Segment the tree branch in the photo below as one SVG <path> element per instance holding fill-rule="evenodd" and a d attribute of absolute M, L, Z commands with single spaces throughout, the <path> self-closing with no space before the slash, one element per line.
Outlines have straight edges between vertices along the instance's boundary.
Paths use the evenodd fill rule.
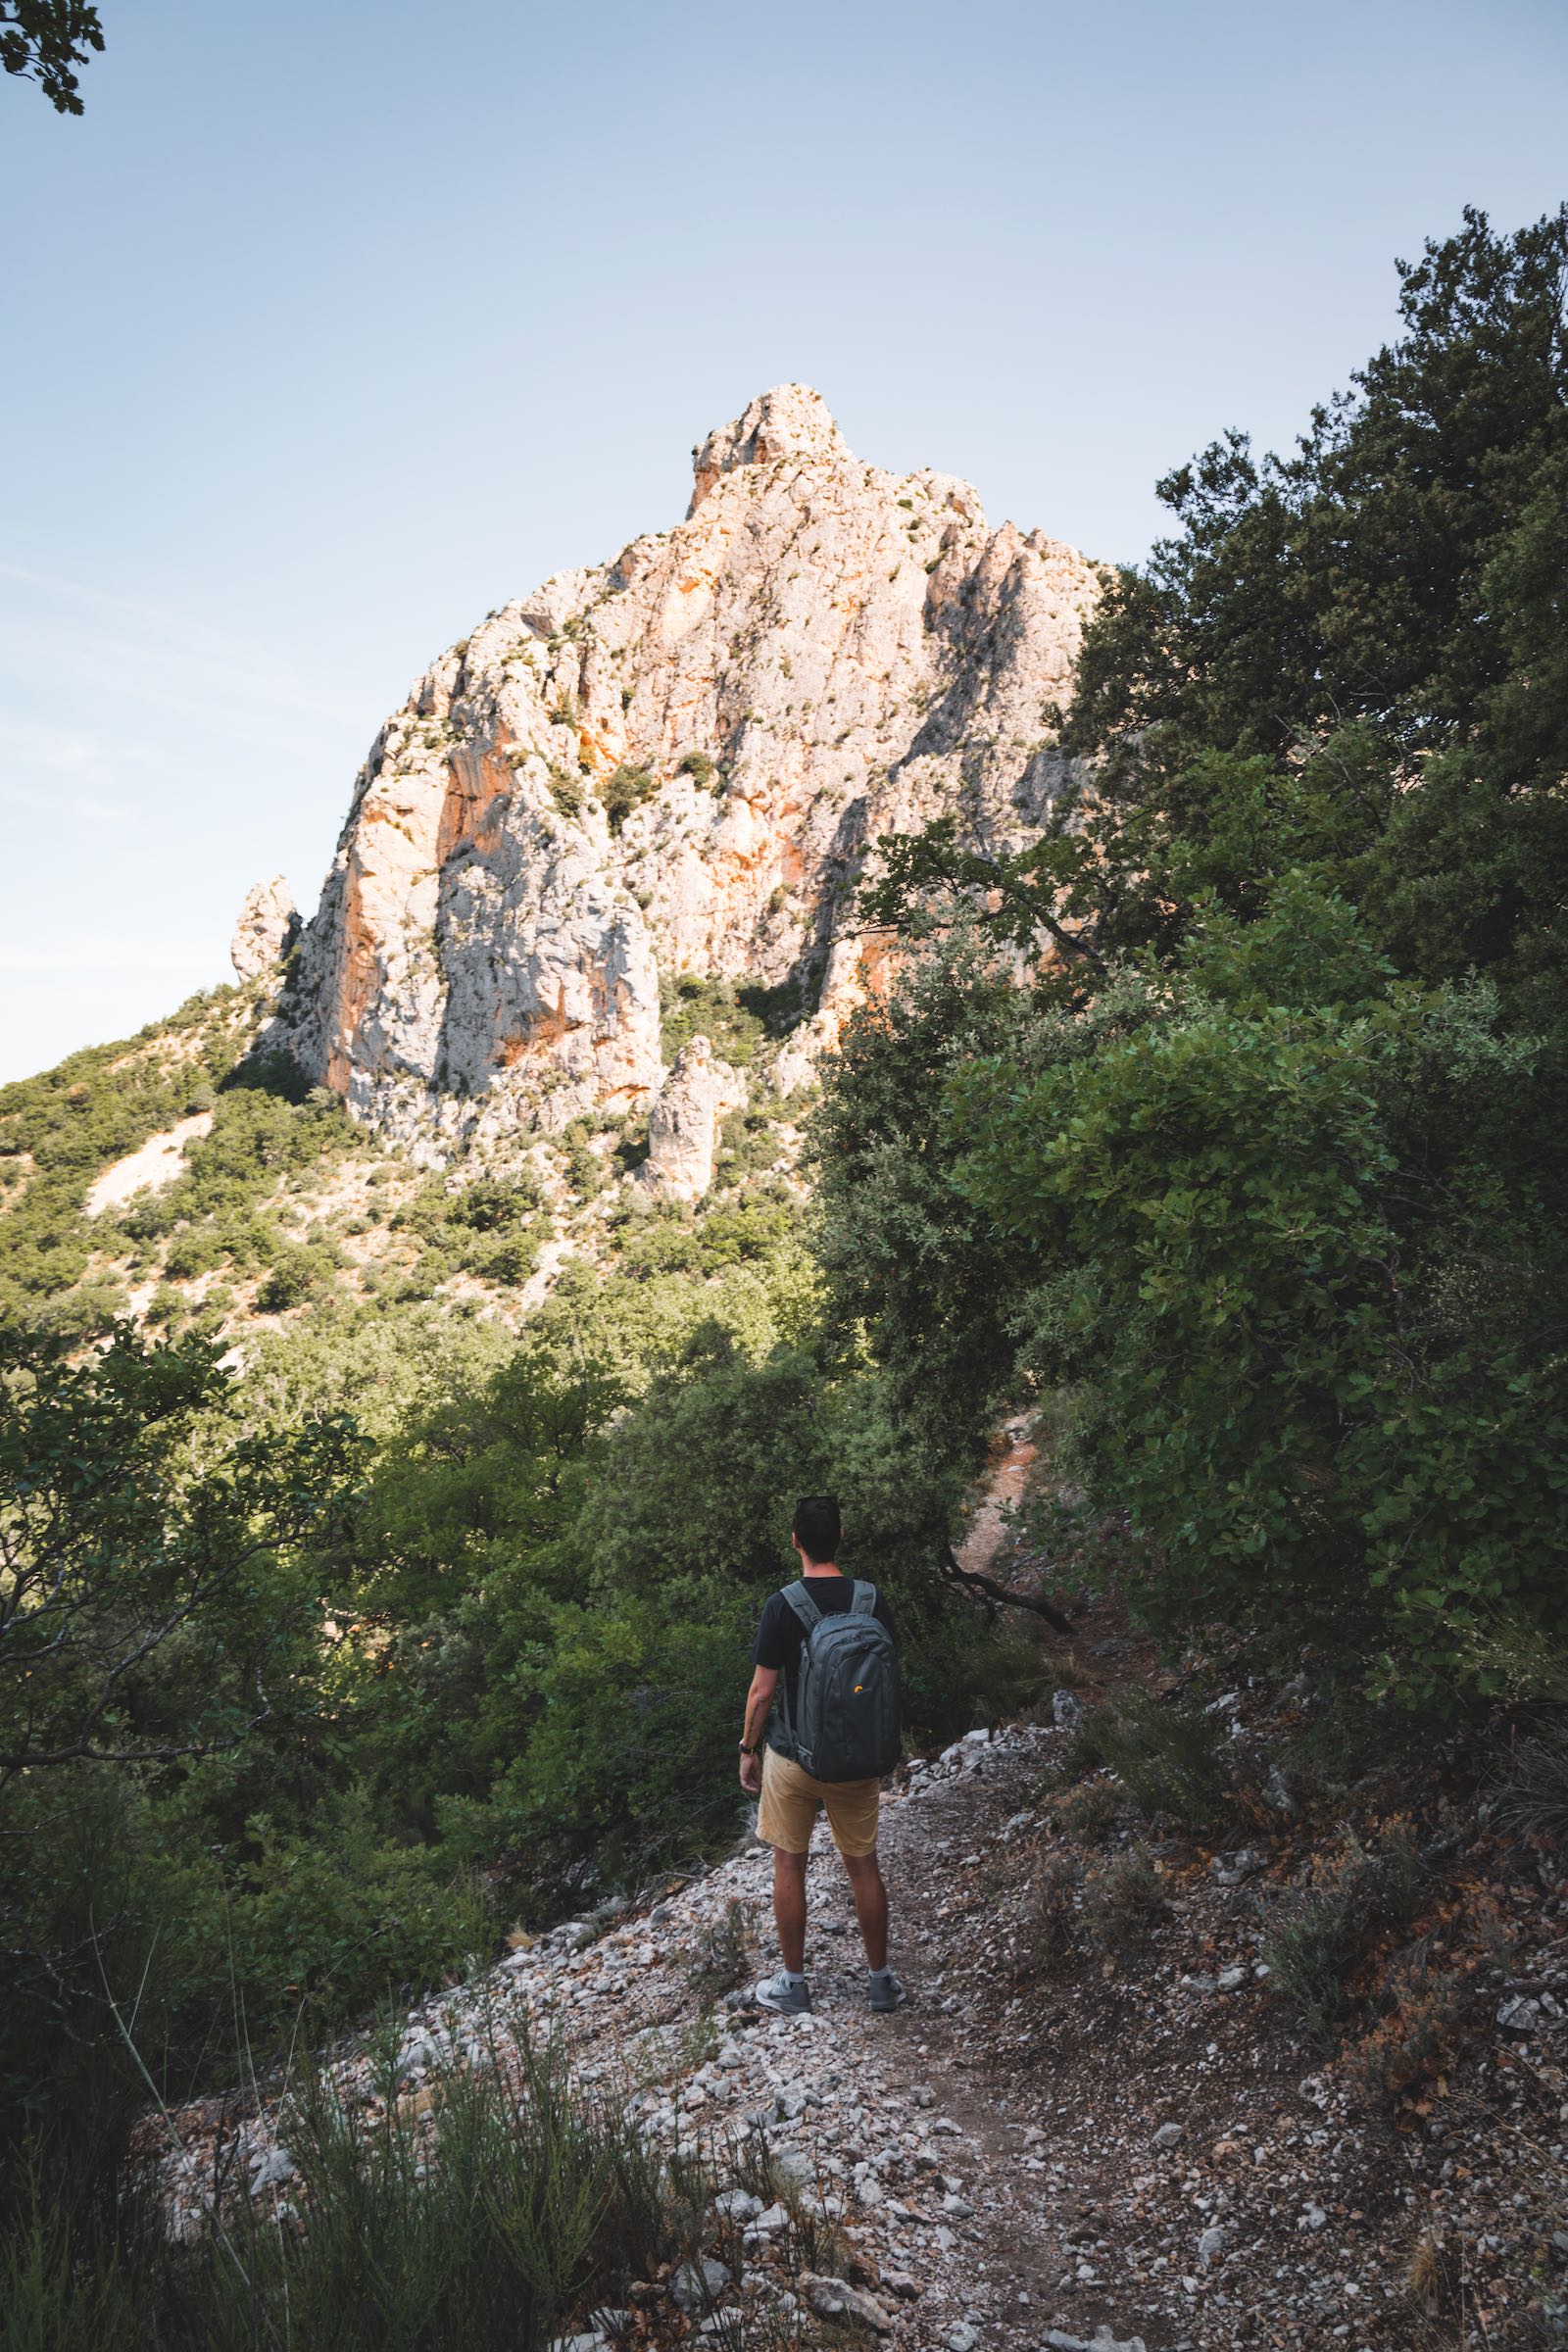
<path fill-rule="evenodd" d="M 959 1563 L 955 1548 L 950 1544 L 945 1547 L 942 1570 L 949 1580 L 999 1604 L 1027 1610 L 1043 1618 L 1064 1637 L 1074 1637 L 1076 1629 L 1071 1620 L 1051 1601 L 1041 1596 L 1031 1596 L 1014 1592 L 978 1571 L 965 1570 Z"/>

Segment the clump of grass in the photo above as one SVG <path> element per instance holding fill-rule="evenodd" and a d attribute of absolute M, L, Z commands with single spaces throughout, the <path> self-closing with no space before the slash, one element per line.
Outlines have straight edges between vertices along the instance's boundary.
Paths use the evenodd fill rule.
<path fill-rule="evenodd" d="M 1025 1894 L 1021 1905 L 1018 1961 L 1021 1974 L 1044 1973 L 1071 1948 L 1076 1931 L 1076 1897 L 1082 1875 L 1078 1865 L 1065 1856 L 1049 1856 L 1040 1866 Z"/>
<path fill-rule="evenodd" d="M 1429 2310 L 1438 2303 L 1446 2288 L 1446 2251 L 1443 2240 L 1429 2233 L 1422 2233 L 1411 2250 L 1402 2278 L 1402 2290 L 1407 2300 L 1422 2310 Z"/>
<path fill-rule="evenodd" d="M 1105 1864 L 1088 1872 L 1083 1883 L 1081 1913 L 1086 1940 L 1102 1952 L 1125 1950 L 1143 1940 L 1167 1906 L 1163 1885 L 1146 1846 L 1134 1845 L 1112 1856 Z"/>
<path fill-rule="evenodd" d="M 1113 1824 L 1118 1808 L 1118 1796 L 1115 1787 L 1105 1779 L 1095 1779 L 1066 1788 L 1053 1797 L 1048 1807 L 1048 1817 L 1053 1828 L 1060 1835 L 1081 1845 L 1095 1845 L 1107 1834 Z"/>
<path fill-rule="evenodd" d="M 1225 1792 L 1210 1721 L 1198 1708 L 1159 1700 L 1147 1691 L 1134 1690 L 1088 1714 L 1075 1732 L 1065 1761 L 1067 1769 L 1080 1772 L 1097 1766 L 1108 1768 L 1149 1814 L 1167 1814 L 1192 1827 L 1211 1822 L 1224 1810 Z"/>
<path fill-rule="evenodd" d="M 751 1917 L 743 1900 L 732 1896 L 699 1938 L 687 1976 L 689 1985 L 700 1996 L 710 2000 L 739 1986 L 748 1974 L 751 1939 Z"/>
<path fill-rule="evenodd" d="M 1422 1873 L 1418 1851 L 1407 1826 L 1396 1824 L 1371 1847 L 1351 1834 L 1342 1854 L 1320 1868 L 1311 1885 L 1280 1899 L 1261 1947 L 1276 1989 L 1296 2003 L 1310 2033 L 1323 2034 L 1354 2006 L 1348 1980 L 1384 1935 L 1413 1919 L 1421 1900 Z"/>
<path fill-rule="evenodd" d="M 1568 1848 L 1568 1719 L 1536 1734 L 1518 1739 L 1493 1787 L 1496 1818 L 1509 1829 L 1559 1848 Z"/>
<path fill-rule="evenodd" d="M 805 2182 L 780 2165 L 762 2131 L 754 2131 L 730 2157 L 727 2169 L 737 2183 L 766 2203 L 781 2203 L 790 2217 L 789 2248 L 794 2269 L 850 2278 L 859 2274 L 860 2260 L 837 2218 L 824 2210 L 825 2197 L 834 2183 L 820 2175 L 812 2184 Z"/>
<path fill-rule="evenodd" d="M 103 2232 L 43 2204 L 0 2254 L 9 2342 L 74 2352 L 119 2352 L 155 2343 L 183 2352 L 243 2352 L 285 2343 L 292 2352 L 382 2352 L 386 2345 L 462 2344 L 466 2352 L 537 2352 L 598 2307 L 624 2304 L 631 2280 L 699 2255 L 716 2185 L 709 2167 L 649 2145 L 613 2099 L 589 2094 L 569 2077 L 560 2053 L 493 2038 L 483 2067 L 443 2076 L 431 2100 L 366 2109 L 312 2074 L 280 2117 L 281 2137 L 296 2170 L 279 2194 L 237 2195 L 193 2245 L 170 2246 L 152 2210 Z"/>

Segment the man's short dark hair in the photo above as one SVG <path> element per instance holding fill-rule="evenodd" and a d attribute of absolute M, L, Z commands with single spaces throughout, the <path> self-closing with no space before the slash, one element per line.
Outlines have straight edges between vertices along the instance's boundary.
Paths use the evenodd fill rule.
<path fill-rule="evenodd" d="M 792 1530 L 808 1559 L 817 1564 L 834 1564 L 842 1534 L 841 1512 L 836 1498 L 830 1495 L 808 1495 L 799 1499 L 795 1507 Z"/>

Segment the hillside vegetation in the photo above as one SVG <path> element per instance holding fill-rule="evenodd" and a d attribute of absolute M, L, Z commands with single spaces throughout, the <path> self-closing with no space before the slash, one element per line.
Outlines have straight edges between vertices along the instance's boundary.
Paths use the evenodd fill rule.
<path fill-rule="evenodd" d="M 951 823 L 889 844 L 866 907 L 906 941 L 898 985 L 852 1020 L 802 1136 L 762 1108 L 736 1115 L 716 1190 L 697 1209 L 638 1210 L 621 1179 L 643 1149 L 637 1127 L 594 1124 L 432 1175 L 381 1151 L 285 1064 L 256 1055 L 257 996 L 222 991 L 128 1045 L 90 1053 L 2 1095 L 5 1356 L 0 1450 L 0 1765 L 7 1980 L 0 2077 L 13 2203 L 113 2197 L 149 2079 L 171 2099 L 461 1968 L 508 1927 L 585 1903 L 734 1837 L 734 1718 L 758 1600 L 787 1573 L 788 1498 L 832 1485 L 853 1537 L 844 1556 L 897 1595 L 914 1741 L 939 1739 L 1034 1699 L 1042 1657 L 954 1585 L 949 1546 L 1000 1408 L 1027 1396 L 1049 1432 L 1054 1472 L 1025 1531 L 1062 1590 L 1112 1593 L 1177 1656 L 1198 1643 L 1247 1673 L 1298 1664 L 1398 1745 L 1471 1738 L 1500 1704 L 1549 1757 L 1568 1738 L 1568 1248 L 1563 886 L 1568 878 L 1568 211 L 1506 239 L 1478 215 L 1401 274 L 1403 328 L 1279 461 L 1229 435 L 1162 484 L 1176 533 L 1113 586 L 1088 635 L 1067 737 L 1083 782 L 1036 843 L 998 863 L 959 849 Z M 211 1119 L 171 1184 L 89 1217 L 93 1179 L 181 1119 Z M 667 1004 L 666 1042 L 701 1020 L 732 1059 L 777 1051 L 764 1009 L 691 994 Z"/>

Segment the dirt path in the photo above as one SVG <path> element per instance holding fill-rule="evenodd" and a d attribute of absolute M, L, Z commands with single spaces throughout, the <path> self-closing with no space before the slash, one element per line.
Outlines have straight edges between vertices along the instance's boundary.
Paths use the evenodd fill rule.
<path fill-rule="evenodd" d="M 1299 1879 L 1310 1843 L 1261 1811 L 1250 1850 L 1212 1852 L 1192 1833 L 1168 1836 L 1113 1787 L 1094 1834 L 1068 1838 L 1043 1785 L 1067 1748 L 1066 1732 L 1021 1724 L 905 1768 L 883 1810 L 882 1849 L 893 1909 L 893 1957 L 913 1997 L 899 2014 L 873 2016 L 844 1871 L 820 1828 L 808 1872 L 810 2015 L 784 2021 L 758 2007 L 749 1988 L 776 1960 L 770 1906 L 771 1856 L 751 1838 L 722 1865 L 618 1916 L 569 1922 L 474 1982 L 411 2013 L 400 2067 L 408 2113 L 429 2112 L 446 2070 L 473 2062 L 486 2034 L 559 2033 L 583 2082 L 621 2102 L 649 2139 L 703 2155 L 718 2172 L 723 2256 L 710 2297 L 748 2316 L 712 2342 L 780 2343 L 768 2314 L 806 2303 L 828 2343 L 880 2337 L 901 2352 L 1427 2352 L 1440 2341 L 1407 2286 L 1424 2259 L 1500 2279 L 1509 2232 L 1548 2318 L 1568 2247 L 1561 2206 L 1568 2080 L 1528 2045 L 1478 2060 L 1487 2113 L 1393 2125 L 1362 2106 L 1302 2039 L 1291 2005 L 1272 1995 L 1262 1951 L 1272 1898 Z M 1151 1652 L 1121 1625 L 1085 1614 L 1061 1672 L 1091 1705 L 1113 1676 L 1163 1687 Z M 1085 1906 L 1133 1865 L 1159 1890 L 1130 1936 L 1086 1935 Z M 623 2340 L 643 2346 L 703 2339 L 701 2317 L 672 2310 L 668 2281 L 646 2281 Z M 1253 1743 L 1263 1760 L 1278 1728 L 1267 1698 L 1231 1691 L 1209 1703 L 1216 1741 Z M 994 1563 L 1005 1492 L 1029 1475 L 1030 1433 L 1018 1426 L 999 1461 L 973 1539 Z M 247 2124 L 239 2161 L 286 2200 L 290 2168 L 265 2115 Z M 1568 1966 L 1520 1980 L 1549 2033 L 1568 2005 Z M 192 2174 L 170 2184 L 176 2202 L 198 2193 L 212 2154 L 197 2110 L 187 2119 Z M 351 2055 L 331 2070 L 345 2094 L 372 2099 L 370 2061 Z M 1491 2328 L 1464 2337 L 1496 2352 L 1562 2339 Z M 599 2352 L 623 2336 L 587 2331 L 568 2352 Z M 1529 2312 L 1504 2279 L 1493 2305 Z M 714 1995 L 715 1956 L 734 1989 Z"/>

